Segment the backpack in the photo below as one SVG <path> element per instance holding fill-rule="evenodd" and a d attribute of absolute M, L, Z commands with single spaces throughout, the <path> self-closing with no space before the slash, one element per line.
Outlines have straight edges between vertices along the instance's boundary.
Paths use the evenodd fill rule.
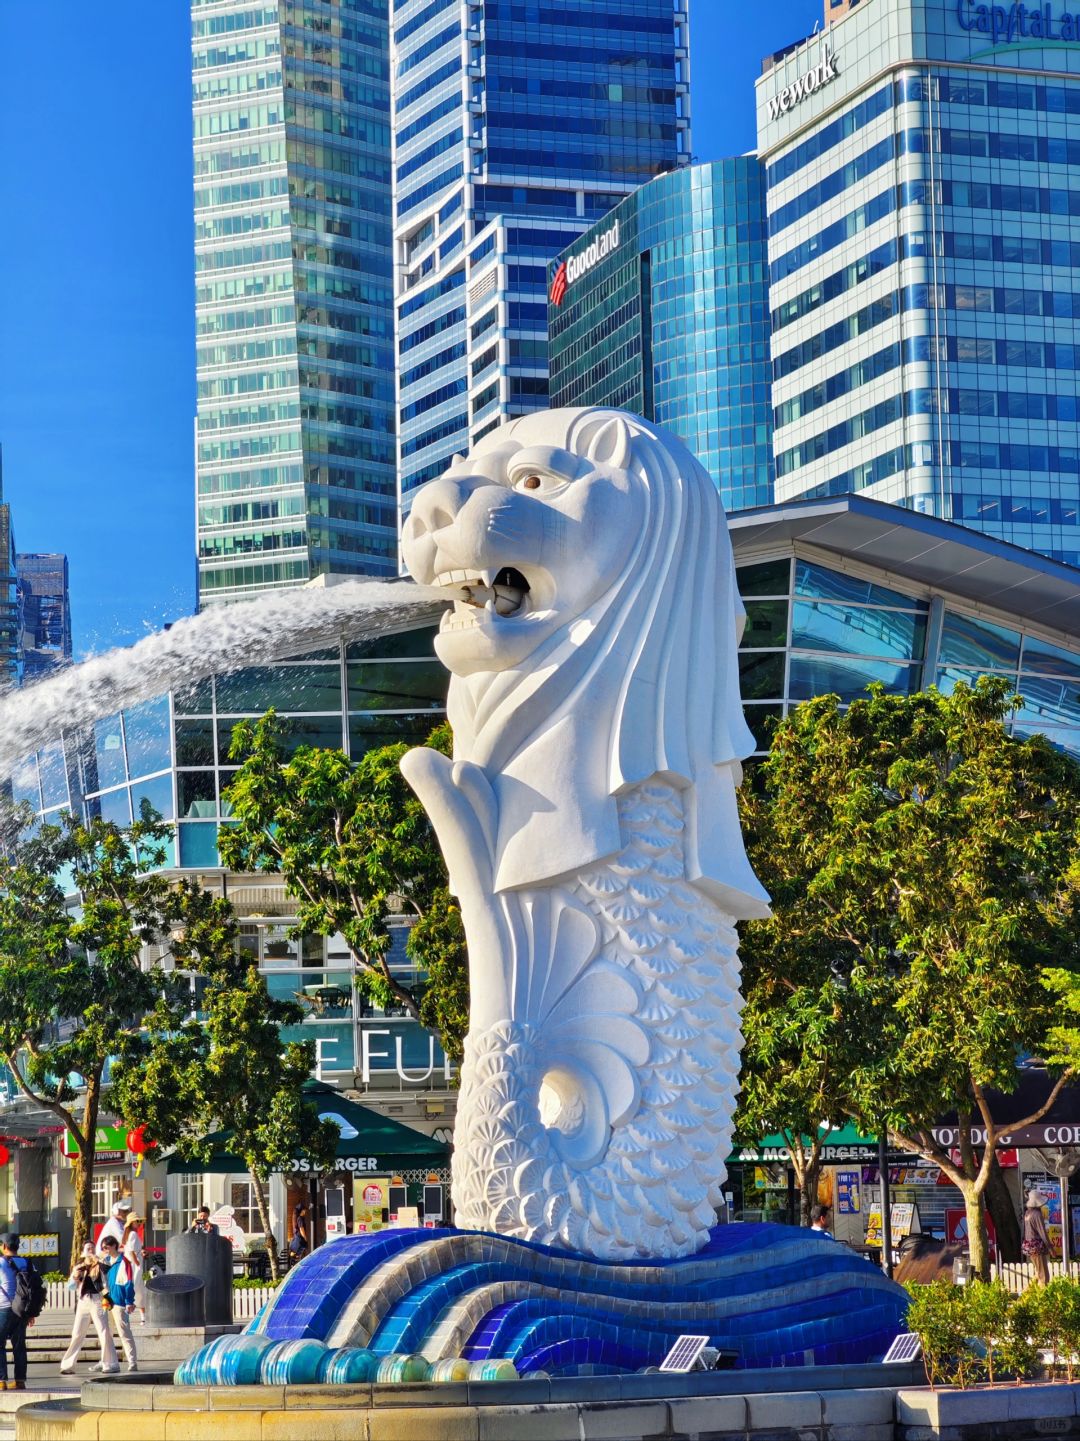
<path fill-rule="evenodd" d="M 16 1267 L 9 1261 L 16 1274 L 15 1293 L 11 1303 L 12 1314 L 16 1317 L 27 1321 L 35 1319 L 40 1315 L 46 1303 L 47 1295 L 45 1284 L 32 1262 L 24 1258 L 25 1263 L 23 1267 Z"/>

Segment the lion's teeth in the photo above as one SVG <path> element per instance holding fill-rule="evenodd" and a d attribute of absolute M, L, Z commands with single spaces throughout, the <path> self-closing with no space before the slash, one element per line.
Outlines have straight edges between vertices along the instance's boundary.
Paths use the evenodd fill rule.
<path fill-rule="evenodd" d="M 480 571 L 480 576 L 485 586 L 490 589 L 493 586 L 495 577 L 498 572 L 496 568 L 485 569 Z"/>

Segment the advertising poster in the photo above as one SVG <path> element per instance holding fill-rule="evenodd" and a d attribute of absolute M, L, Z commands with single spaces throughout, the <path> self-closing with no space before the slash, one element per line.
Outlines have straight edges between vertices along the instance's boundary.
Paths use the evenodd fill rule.
<path fill-rule="evenodd" d="M 859 1214 L 861 1209 L 861 1180 L 859 1171 L 840 1171 L 836 1177 L 837 1210 L 839 1214 L 848 1215 Z"/>
<path fill-rule="evenodd" d="M 867 1214 L 866 1235 L 865 1245 L 881 1247 L 882 1243 L 882 1214 L 880 1204 L 873 1204 Z"/>
<path fill-rule="evenodd" d="M 354 1201 L 353 1212 L 355 1233 L 361 1233 L 377 1231 L 383 1228 L 383 1214 L 388 1205 L 389 1178 L 367 1178 L 363 1180 L 354 1179 Z"/>
<path fill-rule="evenodd" d="M 965 1207 L 961 1206 L 945 1207 L 945 1238 L 947 1244 L 968 1246 L 968 1231 Z M 996 1255 L 996 1234 L 991 1217 L 987 1213 L 986 1221 L 989 1249 L 992 1260 Z"/>

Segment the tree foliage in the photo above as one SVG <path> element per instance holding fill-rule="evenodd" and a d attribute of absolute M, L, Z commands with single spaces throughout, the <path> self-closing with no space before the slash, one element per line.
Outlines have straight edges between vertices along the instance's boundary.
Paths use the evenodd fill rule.
<path fill-rule="evenodd" d="M 241 765 L 228 791 L 232 821 L 221 829 L 219 846 L 224 863 L 235 870 L 279 872 L 297 905 L 297 935 L 342 935 L 355 962 L 358 984 L 378 1005 L 397 1004 L 439 1036 L 448 1055 L 460 1058 L 469 1013 L 464 933 L 458 908 L 449 893 L 444 863 L 425 811 L 399 774 L 399 762 L 408 747 L 401 743 L 371 750 L 354 764 L 340 751 L 302 747 L 288 754 L 284 724 L 270 711 L 257 722 L 240 722 L 234 730 L 229 756 Z M 388 964 L 393 938 L 389 918 L 401 907 L 415 919 L 406 940 L 407 955 L 427 980 L 412 984 Z M 449 755 L 449 728 L 442 724 L 426 743 Z"/>
<path fill-rule="evenodd" d="M 1004 681 L 989 678 L 953 691 L 890 697 L 879 686 L 844 709 L 835 695 L 807 701 L 777 726 L 760 790 L 744 800 L 751 857 L 773 895 L 773 917 L 746 925 L 742 950 L 747 978 L 748 1097 L 775 1095 L 778 1125 L 802 1126 L 819 1103 L 827 1120 L 852 1119 L 867 1132 L 885 1125 L 893 1143 L 937 1163 L 964 1193 L 974 1265 L 982 1275 L 987 1269 L 983 1207 L 993 1142 L 1005 1129 L 991 1115 L 987 1090 L 1014 1091 L 1021 1054 L 1047 1055 L 1058 1006 L 1043 982 L 1048 971 L 1080 973 L 1075 861 L 1080 813 L 1080 766 L 1039 736 L 1015 738 L 1004 727 L 1014 702 Z M 959 1161 L 935 1141 L 932 1127 L 951 1111 L 959 1116 Z M 1035 1122 L 1048 1109 L 1069 1070 L 1064 1070 L 1037 1112 L 1012 1126 Z M 1064 1052 L 1052 1052 L 1060 1067 L 1073 1065 Z"/>
<path fill-rule="evenodd" d="M 77 1251 L 90 1234 L 91 1186 L 98 1120 L 106 1064 L 140 1033 L 147 1013 L 187 984 L 160 964 L 167 955 L 180 965 L 201 965 L 207 953 L 215 952 L 228 925 L 227 908 L 192 882 L 177 882 L 153 870 L 163 863 L 169 830 L 146 808 L 140 820 L 126 829 L 96 818 L 87 826 L 72 816 L 39 827 L 27 812 L 8 817 L 0 868 L 0 1051 L 22 1093 L 57 1116 L 76 1141 L 74 1246 Z M 147 1120 L 136 1107 L 129 1118 L 133 1124 Z M 157 947 L 158 959 L 147 965 L 148 947 Z"/>
<path fill-rule="evenodd" d="M 139 1114 L 153 1138 L 175 1149 L 183 1158 L 207 1165 L 218 1149 L 241 1156 L 251 1178 L 271 1260 L 272 1275 L 277 1278 L 277 1256 L 270 1221 L 266 1182 L 271 1170 L 288 1170 L 294 1158 L 307 1158 L 316 1169 L 331 1169 L 339 1133 L 334 1123 L 321 1119 L 303 1093 L 314 1062 L 313 1042 L 282 1042 L 280 1028 L 301 1022 L 304 1010 L 294 1002 L 273 999 L 256 967 L 237 957 L 231 938 L 204 973 L 198 1016 L 175 993 L 161 997 L 141 1033 L 126 1036 L 113 1069 L 111 1104 L 125 1120 Z"/>

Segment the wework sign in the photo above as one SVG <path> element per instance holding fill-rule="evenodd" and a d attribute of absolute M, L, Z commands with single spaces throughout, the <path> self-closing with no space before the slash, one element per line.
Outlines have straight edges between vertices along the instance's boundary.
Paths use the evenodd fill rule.
<path fill-rule="evenodd" d="M 768 102 L 769 119 L 776 120 L 836 78 L 839 74 L 835 52 L 823 41 L 818 63 L 770 98 Z"/>

